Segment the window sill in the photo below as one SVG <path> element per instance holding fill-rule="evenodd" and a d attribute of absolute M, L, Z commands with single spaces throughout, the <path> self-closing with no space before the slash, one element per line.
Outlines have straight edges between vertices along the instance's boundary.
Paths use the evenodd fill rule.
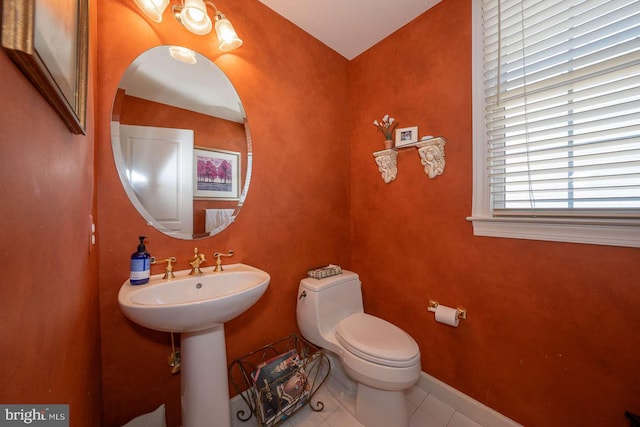
<path fill-rule="evenodd" d="M 640 247 L 640 222 L 632 220 L 616 220 L 545 218 L 502 218 L 473 216 L 466 219 L 473 222 L 474 235 L 479 236 L 551 241 L 630 247 Z"/>

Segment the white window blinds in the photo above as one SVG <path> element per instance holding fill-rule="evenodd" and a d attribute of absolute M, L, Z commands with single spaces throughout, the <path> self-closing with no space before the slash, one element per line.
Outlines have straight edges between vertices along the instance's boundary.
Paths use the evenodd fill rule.
<path fill-rule="evenodd" d="M 640 0 L 483 0 L 485 112 L 487 136 L 490 197 L 493 215 L 531 216 L 622 217 L 640 218 Z"/>

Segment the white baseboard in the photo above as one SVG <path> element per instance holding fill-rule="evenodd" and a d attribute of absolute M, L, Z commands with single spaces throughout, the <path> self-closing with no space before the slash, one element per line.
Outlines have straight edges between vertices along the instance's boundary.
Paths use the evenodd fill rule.
<path fill-rule="evenodd" d="M 435 397 L 439 400 L 453 408 L 457 411 L 469 418 L 484 426 L 499 427 L 524 427 L 485 405 L 477 401 L 448 385 L 422 371 L 416 387 Z"/>
<path fill-rule="evenodd" d="M 486 427 L 523 427 L 522 425 L 512 420 L 483 404 L 424 372 L 423 371 L 418 381 L 416 387 L 428 394 L 432 395 L 436 398 L 472 420 Z M 238 410 L 244 409 L 246 414 L 251 413 L 246 404 L 239 394 L 231 398 L 232 418 L 235 422 L 235 415 Z M 347 403 L 343 401 L 342 404 Z"/>

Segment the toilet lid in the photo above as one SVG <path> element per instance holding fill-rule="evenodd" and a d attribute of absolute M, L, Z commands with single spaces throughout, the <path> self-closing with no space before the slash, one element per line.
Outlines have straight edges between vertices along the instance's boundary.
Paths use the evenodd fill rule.
<path fill-rule="evenodd" d="M 336 338 L 348 351 L 366 360 L 382 365 L 396 367 L 408 367 L 418 362 L 420 356 L 418 345 L 406 332 L 394 325 L 382 319 L 363 313 L 358 313 L 345 318 L 336 325 Z"/>

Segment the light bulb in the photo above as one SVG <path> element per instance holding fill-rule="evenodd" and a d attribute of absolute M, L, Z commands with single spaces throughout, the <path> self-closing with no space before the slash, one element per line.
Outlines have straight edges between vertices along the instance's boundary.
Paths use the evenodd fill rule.
<path fill-rule="evenodd" d="M 206 11 L 206 6 L 202 0 L 185 0 L 180 16 L 181 23 L 191 32 L 198 35 L 204 35 L 209 33 L 212 27 L 212 23 Z"/>
<path fill-rule="evenodd" d="M 224 52 L 227 52 L 235 49 L 241 46 L 243 42 L 238 36 L 230 21 L 229 21 L 224 14 L 219 13 L 215 19 L 215 28 L 219 43 L 219 49 Z"/>
<path fill-rule="evenodd" d="M 134 0 L 135 3 L 142 12 L 150 19 L 155 22 L 160 23 L 162 20 L 162 15 L 169 4 L 169 0 Z"/>

